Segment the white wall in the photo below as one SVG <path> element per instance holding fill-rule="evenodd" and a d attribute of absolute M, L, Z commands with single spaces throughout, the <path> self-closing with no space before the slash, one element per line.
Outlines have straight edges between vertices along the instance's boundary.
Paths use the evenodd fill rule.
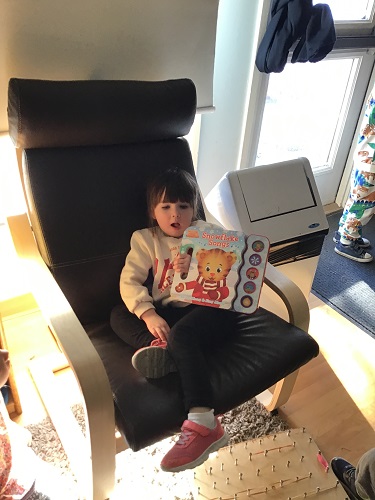
<path fill-rule="evenodd" d="M 8 127 L 6 111 L 8 82 L 11 77 L 59 80 L 90 79 L 126 79 L 157 80 L 186 77 L 191 78 L 198 88 L 198 107 L 212 106 L 212 76 L 213 72 L 217 14 L 219 0 L 67 0 L 60 2 L 49 0 L 0 0 L 0 131 L 6 131 Z"/>
<path fill-rule="evenodd" d="M 229 170 L 238 169 L 242 148 L 244 125 L 247 115 L 249 95 L 249 82 L 251 82 L 255 66 L 256 49 L 258 45 L 260 20 L 260 14 L 264 0 L 220 0 L 219 7 L 214 77 L 214 100 L 215 112 L 202 116 L 201 131 L 197 173 L 202 192 L 204 197 L 221 177 Z"/>

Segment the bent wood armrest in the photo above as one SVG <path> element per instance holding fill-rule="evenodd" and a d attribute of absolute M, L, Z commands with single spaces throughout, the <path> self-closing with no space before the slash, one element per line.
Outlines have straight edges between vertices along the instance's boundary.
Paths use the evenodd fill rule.
<path fill-rule="evenodd" d="M 305 296 L 297 285 L 274 266 L 268 262 L 266 267 L 264 283 L 279 296 L 284 303 L 287 309 L 289 317 L 289 322 L 294 325 L 307 332 L 308 332 L 310 318 L 309 307 Z"/>
<path fill-rule="evenodd" d="M 115 474 L 115 453 L 116 455 L 114 408 L 112 393 L 106 372 L 100 358 L 79 321 L 40 255 L 26 214 L 8 217 L 8 224 L 17 253 L 25 266 L 25 270 L 29 277 L 31 290 L 40 309 L 47 321 L 77 380 L 85 402 L 88 427 L 88 433 L 91 449 L 87 456 L 91 456 L 91 472 L 89 463 L 87 478 L 82 478 L 85 484 L 86 498 L 94 498 L 94 500 L 103 500 L 109 498 L 114 488 Z"/>
<path fill-rule="evenodd" d="M 278 295 L 284 303 L 287 309 L 289 317 L 289 322 L 303 330 L 308 332 L 310 315 L 307 300 L 297 285 L 268 262 L 267 264 L 264 281 L 266 285 Z M 267 389 L 256 397 L 269 411 L 273 411 L 287 402 L 292 392 L 298 373 L 298 369 L 284 378 L 277 382 L 272 391 Z"/>

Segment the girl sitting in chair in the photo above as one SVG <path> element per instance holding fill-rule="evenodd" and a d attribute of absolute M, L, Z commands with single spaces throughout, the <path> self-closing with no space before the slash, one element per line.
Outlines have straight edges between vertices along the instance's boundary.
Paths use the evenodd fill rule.
<path fill-rule="evenodd" d="M 125 305 L 118 306 L 112 311 L 111 326 L 118 336 L 137 350 L 132 359 L 133 366 L 146 377 L 153 378 L 161 377 L 173 371 L 178 371 L 180 376 L 187 418 L 183 423 L 180 438 L 161 461 L 161 470 L 175 472 L 196 467 L 205 461 L 212 452 L 227 444 L 228 438 L 214 412 L 213 392 L 206 363 L 205 354 L 214 344 L 221 342 L 235 331 L 234 323 L 237 314 L 226 310 L 189 304 L 172 298 L 170 293 L 174 272 L 188 273 L 191 256 L 179 253 L 181 239 L 185 230 L 192 225 L 208 224 L 197 219 L 198 194 L 199 190 L 195 179 L 184 170 L 174 169 L 165 172 L 155 179 L 148 191 L 148 209 L 151 227 L 135 231 L 132 236 L 130 249 L 120 279 L 120 292 Z M 150 292 L 145 284 L 151 269 L 154 275 Z"/>

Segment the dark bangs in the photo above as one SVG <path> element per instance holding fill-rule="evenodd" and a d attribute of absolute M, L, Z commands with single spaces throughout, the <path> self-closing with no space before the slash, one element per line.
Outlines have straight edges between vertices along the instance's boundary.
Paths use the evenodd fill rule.
<path fill-rule="evenodd" d="M 188 203 L 193 207 L 195 202 L 196 195 L 196 191 L 191 183 L 187 182 L 177 184 L 177 185 L 173 182 L 169 182 L 165 187 L 163 202 L 176 203 L 180 201 Z"/>
<path fill-rule="evenodd" d="M 184 170 L 175 168 L 165 171 L 155 179 L 150 185 L 148 191 L 148 208 L 151 225 L 155 225 L 155 221 L 153 218 L 153 212 L 158 203 L 164 202 L 175 203 L 179 201 L 187 203 L 192 207 L 194 212 L 193 219 L 195 219 L 197 215 L 198 199 L 198 188 L 197 183 L 193 176 Z"/>

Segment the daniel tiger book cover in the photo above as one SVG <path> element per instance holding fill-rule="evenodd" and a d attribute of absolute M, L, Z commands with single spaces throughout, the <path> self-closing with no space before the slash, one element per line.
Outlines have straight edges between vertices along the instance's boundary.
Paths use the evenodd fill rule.
<path fill-rule="evenodd" d="M 209 226 L 191 226 L 185 230 L 181 244 L 180 253 L 190 253 L 191 259 L 189 270 L 187 274 L 176 273 L 173 280 L 171 294 L 175 299 L 207 306 L 228 309 L 249 314 L 253 313 L 257 309 L 269 252 L 269 241 L 265 236 L 257 235 L 246 235 L 242 232 L 223 229 Z"/>

